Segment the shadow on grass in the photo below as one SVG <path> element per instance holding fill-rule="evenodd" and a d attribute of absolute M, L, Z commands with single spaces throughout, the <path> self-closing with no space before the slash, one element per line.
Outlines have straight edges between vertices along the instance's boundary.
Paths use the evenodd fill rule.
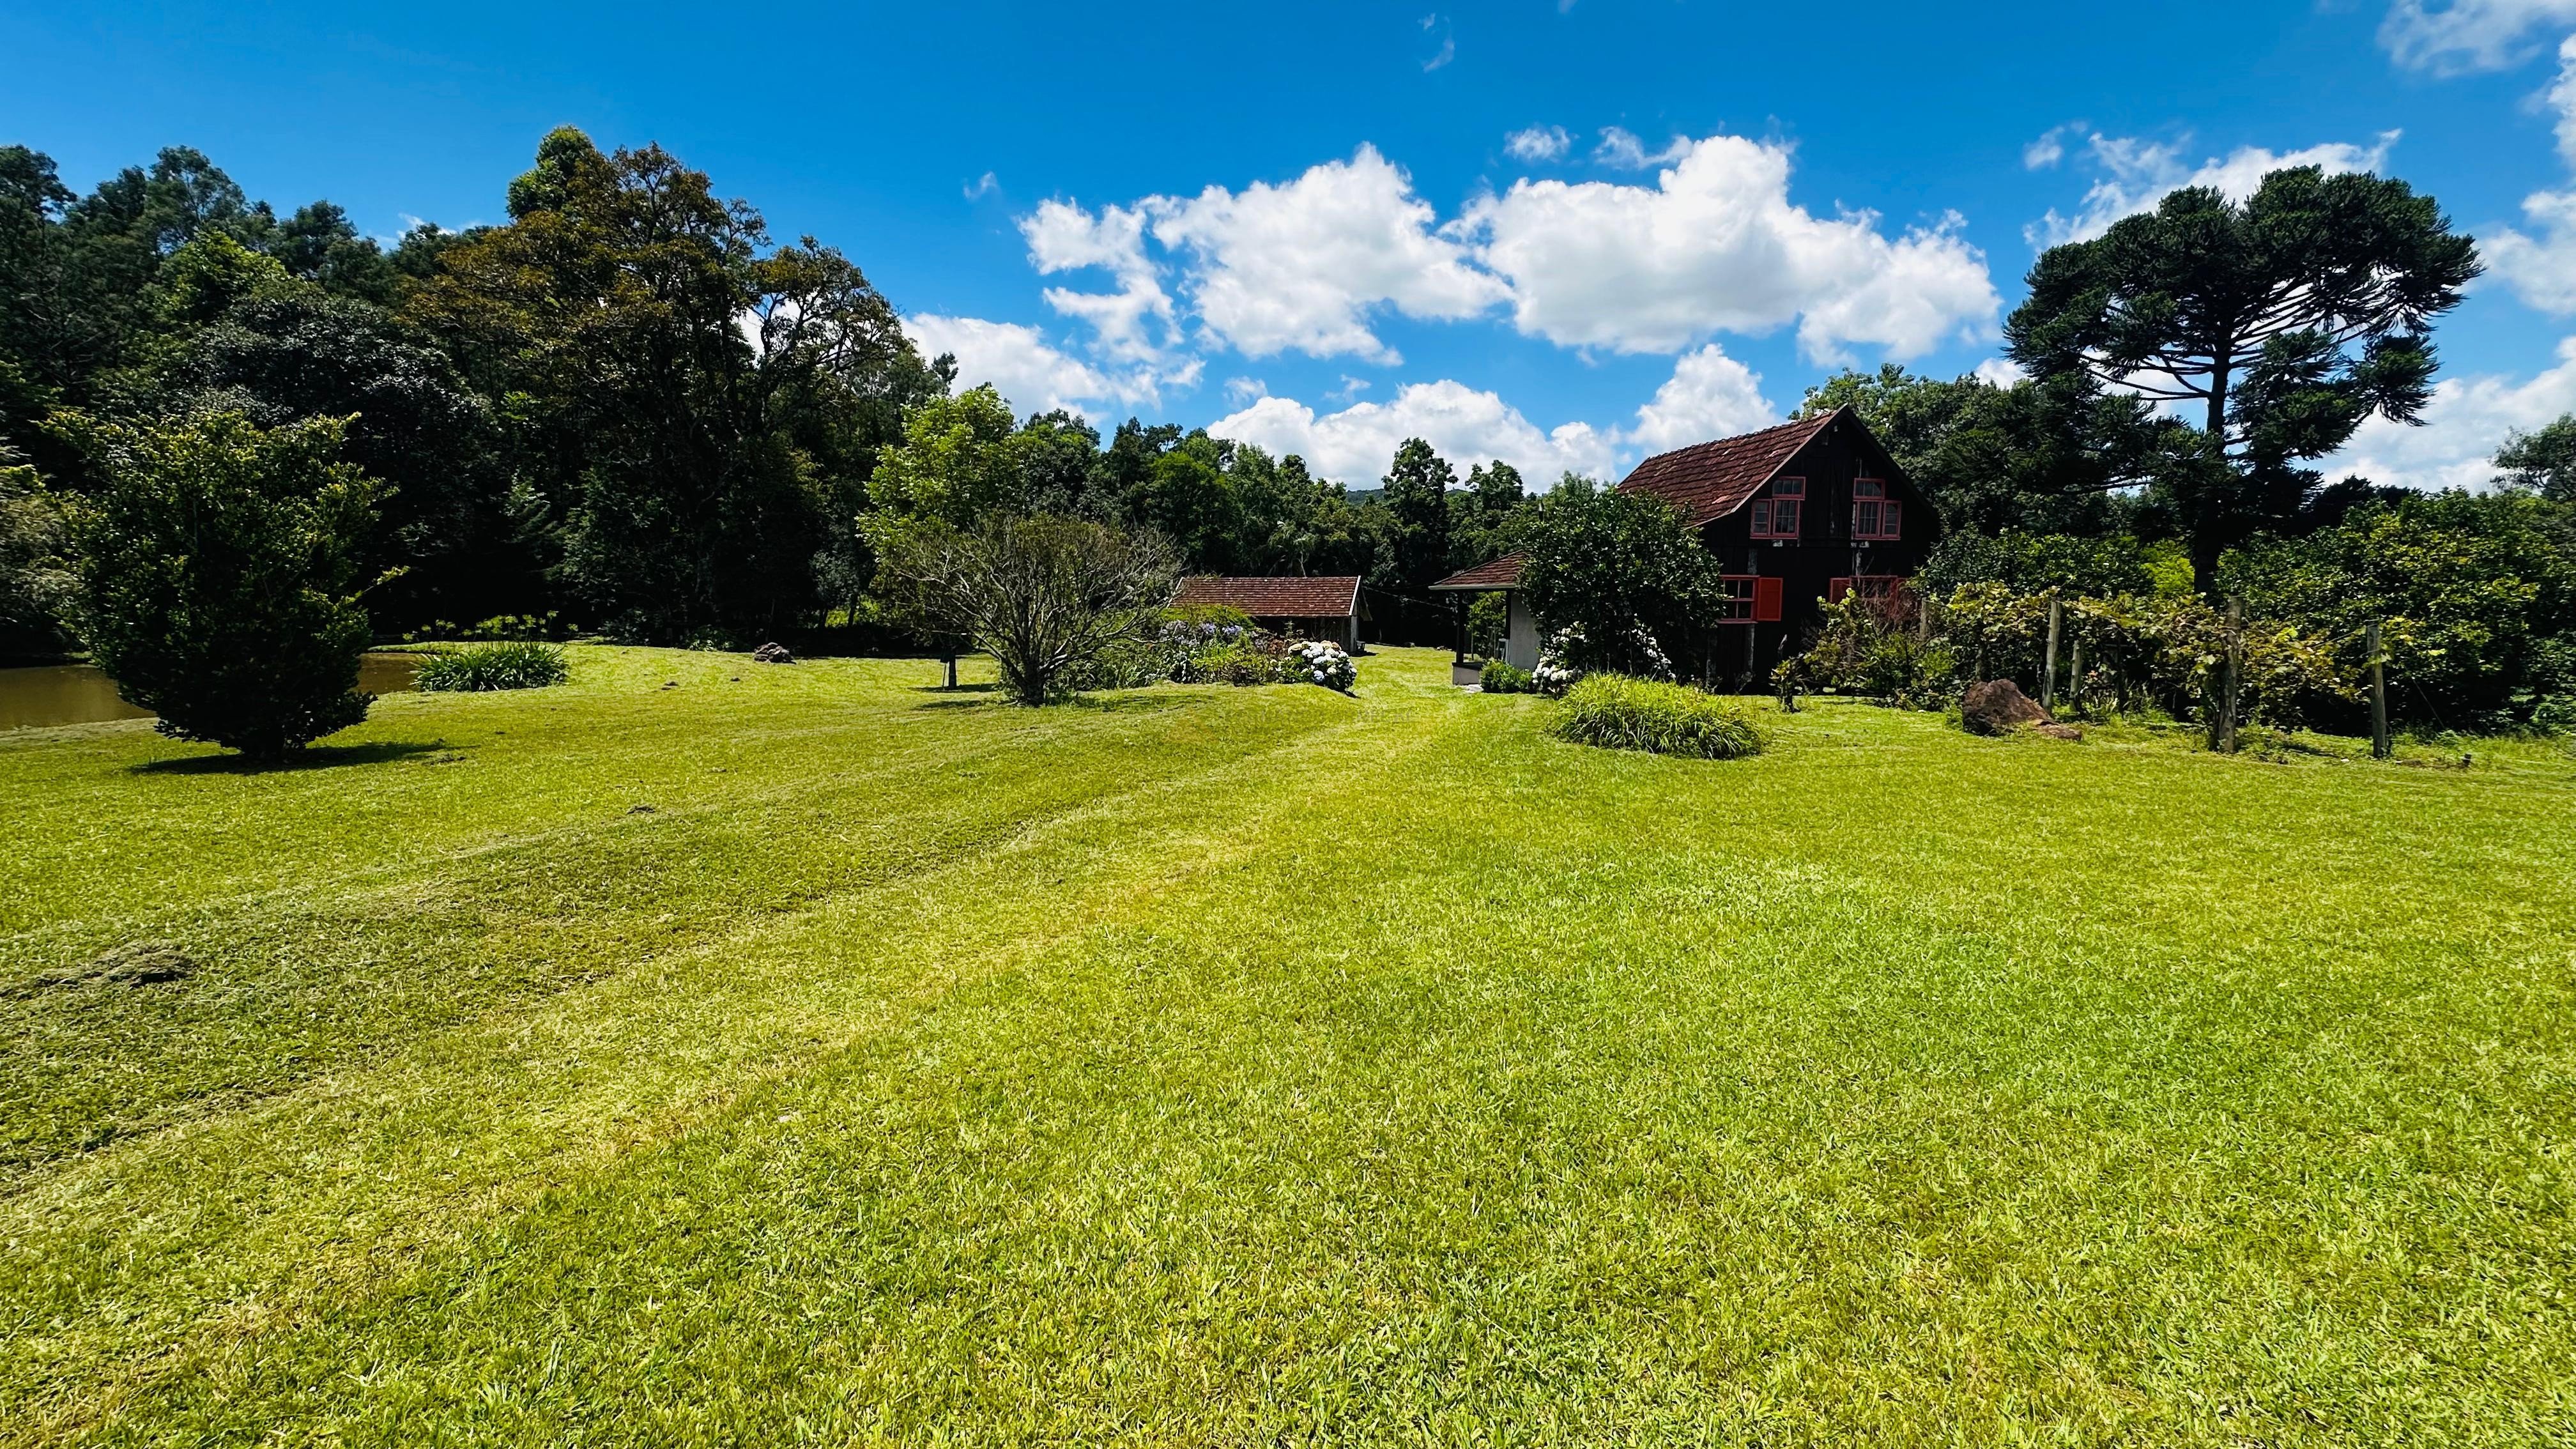
<path fill-rule="evenodd" d="M 187 775 L 242 775 L 311 770 L 381 763 L 429 754 L 447 749 L 444 741 L 418 742 L 384 742 L 341 745 L 312 745 L 280 761 L 261 761 L 235 752 L 142 762 L 128 767 L 131 773 Z"/>
<path fill-rule="evenodd" d="M 989 694 L 998 692 L 1001 686 L 996 682 L 963 683 L 953 687 L 942 685 L 916 686 L 914 692 L 947 695 L 978 694 Z"/>

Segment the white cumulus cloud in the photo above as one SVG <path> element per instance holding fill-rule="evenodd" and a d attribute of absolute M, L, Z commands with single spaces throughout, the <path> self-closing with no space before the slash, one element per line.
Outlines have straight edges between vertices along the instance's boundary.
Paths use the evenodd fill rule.
<path fill-rule="evenodd" d="M 1599 475 L 1613 464 L 1612 440 L 1580 421 L 1545 432 L 1495 393 L 1445 379 L 1405 385 L 1388 403 L 1363 402 L 1323 415 L 1293 398 L 1264 397 L 1208 426 L 1213 435 L 1256 444 L 1276 454 L 1299 453 L 1317 475 L 1362 488 L 1375 486 L 1399 446 L 1408 438 L 1423 437 L 1462 473 L 1472 465 L 1498 460 L 1510 462 L 1534 482 L 1550 481 L 1567 469 Z"/>
<path fill-rule="evenodd" d="M 2187 185 L 2213 187 L 2237 201 L 2252 195 L 2265 175 L 2279 169 L 2315 165 L 2330 173 L 2379 171 L 2401 133 L 2391 129 L 2367 146 L 2334 141 L 2284 153 L 2249 145 L 2191 168 L 2182 159 L 2182 144 L 2092 134 L 2086 141 L 2090 157 L 2099 174 L 2074 215 L 2063 215 L 2054 209 L 2024 230 L 2032 245 L 2042 247 L 2098 237 L 2120 218 L 2152 209 L 2168 194 Z"/>
<path fill-rule="evenodd" d="M 2383 22 L 2379 38 L 2401 66 L 2443 74 L 2499 69 L 2525 58 L 2533 31 L 2576 23 L 2576 0 L 2451 0 L 2437 8 L 2428 8 L 2423 0 L 2396 0 Z"/>
<path fill-rule="evenodd" d="M 1168 380 L 1183 385 L 1195 381 L 1196 363 L 1189 365 L 1187 381 L 1162 378 L 1147 370 L 1105 371 L 1060 351 L 1034 327 L 965 317 L 917 314 L 902 319 L 905 331 L 925 358 L 952 353 L 958 361 L 957 391 L 989 383 L 1022 415 L 1062 408 L 1092 418 L 1107 401 L 1133 405 L 1156 400 L 1158 385 Z"/>
<path fill-rule="evenodd" d="M 1563 126 L 1532 126 L 1509 133 L 1505 140 L 1505 153 L 1517 159 L 1532 162 L 1547 162 L 1563 158 L 1571 148 L 1572 136 Z"/>
<path fill-rule="evenodd" d="M 2529 305 L 2555 315 L 2576 314 L 2576 190 L 2540 190 L 2525 196 L 2522 207 L 2532 232 L 2502 226 L 2483 239 L 2482 249 L 2492 272 Z M 2563 158 L 2576 167 L 2576 36 L 2571 36 L 2560 46 L 2560 69 L 2546 97 L 2557 114 L 2556 134 Z"/>
<path fill-rule="evenodd" d="M 1762 394 L 1760 377 L 1712 344 L 1678 358 L 1673 373 L 1625 428 L 1604 428 L 1579 420 L 1544 430 L 1496 393 L 1449 380 L 1405 385 L 1386 403 L 1363 402 L 1325 413 L 1290 397 L 1263 396 L 1209 426 L 1214 435 L 1257 444 L 1277 454 L 1299 453 L 1316 473 L 1358 487 L 1373 486 L 1404 439 L 1423 437 L 1463 474 L 1473 465 L 1498 459 L 1516 466 L 1534 486 L 1545 487 L 1567 470 L 1602 478 L 1617 478 L 1636 457 L 1764 427 L 1780 414 Z"/>
<path fill-rule="evenodd" d="M 1600 141 L 1593 151 L 1593 159 L 1601 164 L 1621 169 L 1640 170 L 1681 160 L 1690 153 L 1692 142 L 1686 137 L 1676 136 L 1663 148 L 1649 153 L 1639 137 L 1623 128 L 1614 126 L 1602 129 Z"/>
<path fill-rule="evenodd" d="M 2329 482 L 2356 473 L 2378 483 L 2420 488 L 2483 487 L 2493 476 L 2490 458 L 2511 430 L 2531 431 L 2576 409 L 2576 337 L 2558 343 L 2558 364 L 2522 382 L 2496 375 L 2448 378 L 2436 383 L 2419 427 L 2399 424 L 2374 415 L 2363 423 L 2343 450 L 2318 464 Z"/>
<path fill-rule="evenodd" d="M 1673 374 L 1638 411 L 1635 424 L 1621 435 L 1621 440 L 1651 454 L 1761 428 L 1779 420 L 1778 412 L 1761 393 L 1761 379 L 1741 362 L 1724 354 L 1716 344 L 1709 344 L 1678 359 Z"/>
<path fill-rule="evenodd" d="M 1434 209 L 1414 194 L 1409 177 L 1371 146 L 1362 145 L 1350 160 L 1319 164 L 1284 185 L 1256 182 L 1238 193 L 1216 185 L 1187 200 L 1153 196 L 1145 201 L 1156 240 L 1190 255 L 1188 294 L 1195 313 L 1207 331 L 1250 357 L 1263 357 L 1291 350 L 1318 357 L 1352 355 L 1386 364 L 1401 360 L 1370 328 L 1367 314 L 1380 305 L 1417 319 L 1462 319 L 1487 311 L 1507 296 L 1503 282 L 1476 267 L 1466 248 L 1437 229 Z"/>
<path fill-rule="evenodd" d="M 1954 337 L 1990 334 L 2000 303 L 1980 252 L 1960 236 L 1957 216 L 1891 238 L 1868 211 L 1820 217 L 1789 201 L 1790 150 L 1784 146 L 1721 134 L 1697 141 L 1650 185 L 1519 180 L 1506 192 L 1472 203 L 1456 229 L 1477 242 L 1479 260 L 1508 283 L 1518 329 L 1564 345 L 1634 352 L 1680 351 L 1716 331 L 1760 333 L 1797 319 L 1802 348 L 1816 360 L 1843 361 L 1846 343 L 1874 343 L 1899 358 L 1919 355 Z"/>

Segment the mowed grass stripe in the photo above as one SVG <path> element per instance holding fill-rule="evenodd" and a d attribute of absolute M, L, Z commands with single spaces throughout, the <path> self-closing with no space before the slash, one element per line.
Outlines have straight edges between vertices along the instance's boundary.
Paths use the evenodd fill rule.
<path fill-rule="evenodd" d="M 215 1123 L 103 1153 L 47 1190 L 91 1236 L 46 1244 L 62 1322 L 20 1379 L 47 1432 L 162 1441 L 273 1433 L 356 1442 L 1263 1441 L 2530 1443 L 2566 1435 L 2569 1072 L 2565 772 L 2535 751 L 2517 794 L 2486 776 L 2210 762 L 2161 751 L 1962 741 L 1917 718 L 1831 708 L 1788 722 L 1773 756 L 1724 766 L 1600 755 L 1538 738 L 1528 702 L 1441 695 L 1429 659 L 1378 660 L 1364 715 L 1290 764 L 1160 787 L 888 890 L 899 924 L 842 899 L 533 1008 L 518 1069 L 423 1045 L 363 1075 L 392 1111 L 367 1178 L 203 1240 L 241 1276 L 197 1290 L 228 1309 L 190 1321 L 153 1277 L 78 1285 L 74 1265 L 115 1258 L 117 1207 L 221 1189 Z M 401 1233 L 401 1205 L 440 1203 L 437 1112 L 469 1178 L 500 1180 L 451 1231 Z M 731 1091 L 622 1142 L 577 1106 L 720 1085 Z M 271 1176 L 327 1185 L 335 1123 L 269 1121 L 241 1143 L 301 1142 L 318 1160 Z M 2157 815 L 2228 855 L 2134 848 Z M 349 1234 L 328 1284 L 287 1270 L 338 1226 Z M 160 1157 L 198 1135 L 208 1161 Z"/>

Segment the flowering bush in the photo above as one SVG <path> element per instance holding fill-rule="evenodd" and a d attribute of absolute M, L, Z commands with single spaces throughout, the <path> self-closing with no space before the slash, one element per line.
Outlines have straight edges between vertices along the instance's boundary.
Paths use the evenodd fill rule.
<path fill-rule="evenodd" d="M 1283 677 L 1301 677 L 1315 684 L 1339 691 L 1348 692 L 1356 682 L 1356 666 L 1347 653 L 1329 641 L 1311 640 L 1291 643 L 1287 650 L 1287 668 Z"/>
<path fill-rule="evenodd" d="M 1552 637 L 1542 648 L 1536 667 L 1532 672 L 1532 687 L 1535 692 L 1560 699 L 1583 674 L 1571 661 L 1571 655 L 1581 642 L 1579 629 L 1570 628 Z"/>

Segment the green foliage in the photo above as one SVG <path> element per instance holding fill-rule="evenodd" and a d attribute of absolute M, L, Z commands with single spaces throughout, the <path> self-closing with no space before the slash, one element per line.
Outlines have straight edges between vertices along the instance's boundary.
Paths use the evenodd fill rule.
<path fill-rule="evenodd" d="M 2207 721 L 2220 703 L 2228 628 L 2223 610 L 2196 596 L 2084 598 L 2019 593 L 2002 584 L 1970 584 L 1953 591 L 1940 611 L 1944 637 L 1969 678 L 2013 678 L 2037 698 L 2045 655 L 2049 604 L 2060 603 L 2061 703 L 2095 704 L 2123 710 L 2153 709 Z M 2287 727 L 2345 709 L 2358 697 L 2357 661 L 2331 636 L 2306 621 L 2254 611 L 2242 624 L 2239 705 L 2244 721 Z M 2079 648 L 2085 665 L 2081 676 L 2071 673 Z"/>
<path fill-rule="evenodd" d="M 2566 414 L 2535 431 L 2509 430 L 2505 442 L 2492 458 L 2500 484 L 2532 492 L 2552 502 L 2576 503 L 2576 414 Z"/>
<path fill-rule="evenodd" d="M 1395 580 L 1408 590 L 1419 590 L 1451 572 L 1449 489 L 1457 482 L 1453 468 L 1423 440 L 1411 437 L 1400 446 L 1382 482 L 1384 500 L 1394 528 Z"/>
<path fill-rule="evenodd" d="M 869 520 L 870 540 L 881 560 L 877 586 L 889 609 L 929 630 L 964 637 L 996 658 L 1011 699 L 1027 706 L 1063 699 L 1089 663 L 1120 642 L 1141 639 L 1154 632 L 1177 587 L 1177 558 L 1157 535 L 1126 535 L 1098 523 L 1052 516 L 989 515 L 967 531 L 935 518 L 902 518 L 880 513 Z"/>
<path fill-rule="evenodd" d="M 1783 661 L 1774 678 L 1785 695 L 1807 688 L 1869 697 L 1904 708 L 1939 709 L 1955 703 L 1959 686 L 1956 652 L 1946 640 L 1919 633 L 1915 597 L 1909 590 L 1889 595 L 1867 595 L 1855 589 L 1824 606 L 1824 621 L 1815 642 L 1798 658 Z"/>
<path fill-rule="evenodd" d="M 1203 603 L 1199 604 L 1176 604 L 1163 611 L 1163 622 L 1180 624 L 1194 630 L 1206 625 L 1219 629 L 1251 629 L 1254 625 L 1253 617 L 1241 609 L 1232 605 Z"/>
<path fill-rule="evenodd" d="M 1490 656 L 1500 653 L 1507 642 L 1509 623 L 1509 600 L 1506 594 L 1497 591 L 1474 594 L 1468 605 L 1466 621 L 1469 651 L 1476 654 Z"/>
<path fill-rule="evenodd" d="M 2154 482 L 2190 541 L 2197 579 L 2208 582 L 2222 550 L 2259 529 L 2290 526 L 2320 480 L 2297 463 L 2331 454 L 2371 415 L 2412 423 L 2429 397 L 2435 362 L 2428 330 L 2481 271 L 2472 238 L 2452 231 L 2433 199 L 2392 178 L 2307 167 L 2276 170 L 2242 203 L 2211 187 L 2178 188 L 2151 211 L 2115 222 L 2100 238 L 2052 247 L 2028 274 L 2029 295 L 2005 326 L 2010 355 L 2043 383 L 2090 389 L 2115 386 L 2150 399 L 2201 404 L 2206 413 L 2194 447 L 2177 452 Z"/>
<path fill-rule="evenodd" d="M 1498 660 L 1490 660 L 1484 664 L 1480 674 L 1480 687 L 1484 693 L 1499 694 L 1519 694 L 1536 692 L 1535 680 L 1531 672 Z"/>
<path fill-rule="evenodd" d="M 2391 712 L 2401 719 L 2450 727 L 2492 729 L 2530 723 L 2550 700 L 2576 694 L 2576 674 L 2567 669 L 2570 641 L 2576 641 L 2576 511 L 2526 495 L 2446 492 L 2365 505 L 2340 524 L 2297 540 L 2259 542 L 2229 557 L 2221 571 L 2224 585 L 2266 616 L 2295 620 L 2333 640 L 2356 662 L 2362 629 L 2376 619 L 2387 654 Z"/>
<path fill-rule="evenodd" d="M 1950 533 L 1937 544 L 1916 579 L 1922 587 L 1938 594 L 1968 583 L 1998 583 L 2022 593 L 2058 592 L 2079 596 L 2103 597 L 2126 595 L 2177 597 L 2192 592 L 2188 553 L 2171 541 L 2145 542 L 2128 535 L 2086 536 L 2026 533 L 2013 529 L 1993 536 L 1964 530 Z"/>
<path fill-rule="evenodd" d="M 512 220 L 447 245 L 404 313 L 465 360 L 472 385 L 496 401 L 508 442 L 530 484 L 530 524 L 558 551 L 550 572 L 591 619 L 630 637 L 664 641 L 765 636 L 814 616 L 826 601 L 817 594 L 816 558 L 833 550 L 862 504 L 877 451 L 898 434 L 903 405 L 939 394 L 944 380 L 916 356 L 892 307 L 845 256 L 810 239 L 773 248 L 759 215 L 656 146 L 605 154 L 568 128 L 547 136 L 535 167 L 511 190 Z"/>
<path fill-rule="evenodd" d="M 1649 495 L 1598 488 L 1584 480 L 1569 479 L 1543 499 L 1526 525 L 1526 558 L 1520 585 L 1541 628 L 1561 636 L 1565 662 L 1578 669 L 1662 676 L 1672 673 L 1671 660 L 1690 658 L 1697 632 L 1714 623 L 1719 605 L 1719 570 L 1677 507 Z"/>
<path fill-rule="evenodd" d="M 563 684 L 570 675 L 564 648 L 534 640 L 475 644 L 438 651 L 424 658 L 414 680 L 420 690 L 435 692 L 473 692 L 537 688 Z"/>
<path fill-rule="evenodd" d="M 1760 753 L 1766 743 L 1763 733 L 1742 711 L 1715 697 L 1681 685 L 1608 673 L 1591 673 L 1574 683 L 1557 706 L 1549 728 L 1558 738 L 1589 745 L 1705 759 L 1733 759 Z"/>
<path fill-rule="evenodd" d="M 355 689 L 370 630 L 357 598 L 361 545 L 382 489 L 353 465 L 335 460 L 342 428 L 328 419 L 268 431 L 233 413 L 190 420 L 143 427 L 104 427 L 95 436 L 104 491 L 77 514 L 81 631 L 97 663 L 129 702 L 158 714 L 157 729 L 177 737 L 221 742 L 257 759 L 274 760 L 365 717 L 370 698 Z"/>
<path fill-rule="evenodd" d="M 64 556 L 67 540 L 62 501 L 47 491 L 33 468 L 17 462 L 14 452 L 0 443 L 0 653 L 15 648 L 42 649 L 55 643 L 58 626 L 74 595 L 74 577 Z"/>

